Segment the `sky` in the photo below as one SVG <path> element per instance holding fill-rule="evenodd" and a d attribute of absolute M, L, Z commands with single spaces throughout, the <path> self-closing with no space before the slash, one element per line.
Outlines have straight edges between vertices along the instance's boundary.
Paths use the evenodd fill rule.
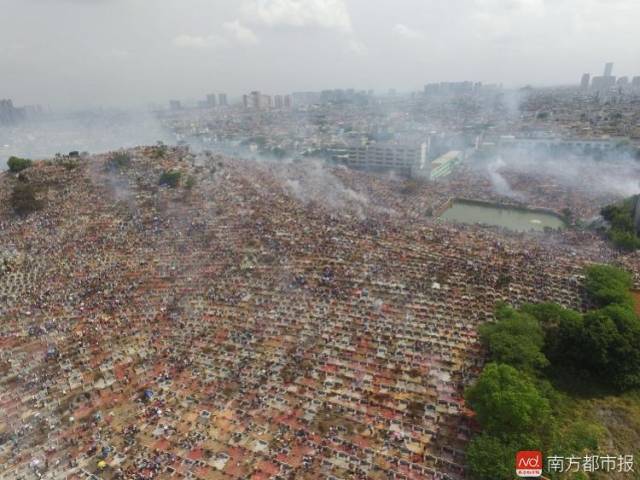
<path fill-rule="evenodd" d="M 170 99 L 201 99 L 209 92 L 227 92 L 231 98 L 255 89 L 272 94 L 335 88 L 414 91 L 429 82 L 469 80 L 513 86 L 577 84 L 582 73 L 601 74 L 605 60 L 615 62 L 614 75 L 640 75 L 640 44 L 637 40 L 640 0 L 0 0 L 0 98 L 12 98 L 17 105 L 40 104 L 51 107 L 144 106 L 153 103 L 164 104 Z"/>

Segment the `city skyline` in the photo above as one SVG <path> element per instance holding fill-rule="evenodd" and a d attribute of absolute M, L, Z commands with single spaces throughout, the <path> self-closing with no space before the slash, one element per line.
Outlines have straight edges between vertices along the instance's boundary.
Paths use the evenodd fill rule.
<path fill-rule="evenodd" d="M 640 13 L 638 2 L 619 0 L 614 2 L 563 0 L 557 3 L 541 0 L 460 0 L 450 4 L 404 0 L 388 5 L 355 0 L 244 0 L 240 2 L 192 0 L 178 4 L 169 0 L 160 0 L 152 11 L 140 0 L 102 0 L 87 2 L 60 0 L 56 2 L 2 0 L 9 14 L 0 19 L 0 61 L 4 67 L 2 98 L 13 98 L 17 104 L 41 104 L 56 107 L 105 106 L 142 106 L 172 98 L 199 98 L 211 91 L 228 92 L 230 98 L 239 98 L 243 93 L 254 90 L 288 92 L 353 87 L 357 89 L 383 91 L 394 88 L 401 92 L 421 90 L 424 83 L 470 79 L 487 83 L 503 83 L 507 86 L 575 84 L 576 72 L 599 71 L 604 60 L 614 62 L 617 71 L 640 72 L 640 53 L 633 43 L 635 32 L 634 20 Z"/>

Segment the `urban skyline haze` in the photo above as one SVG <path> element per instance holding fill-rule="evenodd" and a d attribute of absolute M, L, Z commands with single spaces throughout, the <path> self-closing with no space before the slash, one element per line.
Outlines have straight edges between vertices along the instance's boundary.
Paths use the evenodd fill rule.
<path fill-rule="evenodd" d="M 201 98 L 210 92 L 227 92 L 232 98 L 255 89 L 277 93 L 347 87 L 362 89 L 419 91 L 425 83 L 449 80 L 470 80 L 511 86 L 573 84 L 584 71 L 600 72 L 604 61 L 615 62 L 615 74 L 640 75 L 640 46 L 636 43 L 635 19 L 640 18 L 640 3 L 633 0 L 463 0 L 446 1 L 424 0 L 369 1 L 365 0 L 159 0 L 152 3 L 144 0 L 0 0 L 0 63 L 3 67 L 0 97 L 13 98 L 17 104 L 41 104 L 56 107 L 107 106 L 143 106 L 152 102 L 163 103 L 170 98 Z"/>

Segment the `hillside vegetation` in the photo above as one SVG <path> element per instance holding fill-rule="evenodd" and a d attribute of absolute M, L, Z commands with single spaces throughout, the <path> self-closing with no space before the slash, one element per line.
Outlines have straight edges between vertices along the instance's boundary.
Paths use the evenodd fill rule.
<path fill-rule="evenodd" d="M 632 285 L 630 274 L 611 266 L 595 265 L 586 269 L 585 290 L 595 308 L 583 313 L 567 309 L 555 304 L 525 305 L 517 310 L 504 305 L 499 306 L 496 313 L 497 321 L 480 327 L 481 338 L 490 354 L 490 359 L 476 383 L 465 391 L 466 400 L 474 410 L 482 432 L 474 437 L 467 450 L 467 460 L 473 477 L 482 480 L 513 479 L 515 453 L 520 450 L 541 450 L 545 456 L 580 457 L 587 455 L 640 455 L 640 319 L 635 311 L 630 289 Z M 605 472 L 564 474 L 546 470 L 548 478 L 640 478 L 638 473 Z"/>
<path fill-rule="evenodd" d="M 615 204 L 604 207 L 601 211 L 601 215 L 609 224 L 607 232 L 607 236 L 618 248 L 629 251 L 637 250 L 640 246 L 640 237 L 638 237 L 635 225 L 635 210 L 639 195 L 635 195 Z"/>

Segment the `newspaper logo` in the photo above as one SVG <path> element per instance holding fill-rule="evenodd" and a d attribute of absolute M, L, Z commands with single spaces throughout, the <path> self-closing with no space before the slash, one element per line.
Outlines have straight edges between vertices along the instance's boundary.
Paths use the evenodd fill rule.
<path fill-rule="evenodd" d="M 543 459 L 541 451 L 519 451 L 516 456 L 516 474 L 520 477 L 524 478 L 541 476 L 543 471 Z"/>

